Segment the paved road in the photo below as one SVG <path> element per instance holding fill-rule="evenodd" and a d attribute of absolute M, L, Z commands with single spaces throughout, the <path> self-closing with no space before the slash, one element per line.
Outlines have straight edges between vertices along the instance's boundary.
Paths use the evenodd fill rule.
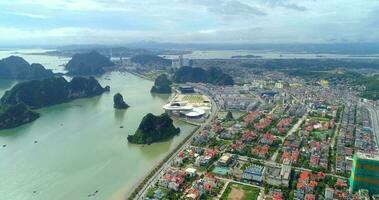
<path fill-rule="evenodd" d="M 376 140 L 376 144 L 379 145 L 379 108 L 369 105 L 364 106 L 369 110 L 371 121 L 372 130 L 374 134 L 374 136 Z"/>
<path fill-rule="evenodd" d="M 217 116 L 218 112 L 218 107 L 216 103 L 211 98 L 212 104 L 212 106 L 211 113 L 207 120 L 197 129 L 195 133 L 193 133 L 191 137 L 169 158 L 163 165 L 147 182 L 144 186 L 138 193 L 134 199 L 137 200 L 142 200 L 147 194 L 149 188 L 154 185 L 170 166 L 175 157 L 177 156 L 179 152 L 185 150 L 190 144 L 194 137 L 200 133 L 204 129 L 206 125 L 210 124 L 213 119 Z"/>
<path fill-rule="evenodd" d="M 298 129 L 305 119 L 306 119 L 307 115 L 304 115 L 303 117 L 299 119 L 295 125 L 289 130 L 285 136 L 281 138 L 282 142 L 282 145 L 283 143 L 287 137 L 291 135 L 298 130 Z M 279 151 L 282 147 L 279 147 L 275 152 L 271 158 L 271 161 L 275 161 L 278 155 Z"/>

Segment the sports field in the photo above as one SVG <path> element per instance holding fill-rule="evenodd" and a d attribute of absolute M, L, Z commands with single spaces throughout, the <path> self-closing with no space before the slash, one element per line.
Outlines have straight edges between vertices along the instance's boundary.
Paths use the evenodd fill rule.
<path fill-rule="evenodd" d="M 222 195 L 220 199 L 221 200 L 255 200 L 258 198 L 260 190 L 258 188 L 246 185 L 244 185 L 236 183 L 229 183 L 226 189 Z"/>
<path fill-rule="evenodd" d="M 202 95 L 186 95 L 182 97 L 183 102 L 184 101 L 188 101 L 187 102 L 196 104 L 201 103 L 203 103 L 205 99 Z"/>

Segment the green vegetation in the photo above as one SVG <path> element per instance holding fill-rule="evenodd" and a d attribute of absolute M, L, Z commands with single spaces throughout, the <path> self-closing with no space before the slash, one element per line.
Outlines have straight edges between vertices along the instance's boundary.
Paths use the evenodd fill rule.
<path fill-rule="evenodd" d="M 375 100 L 379 99 L 379 80 L 377 76 L 366 76 L 356 72 L 348 71 L 342 71 L 344 72 L 338 71 L 339 72 L 333 71 L 314 71 L 302 69 L 303 70 L 292 70 L 286 71 L 289 75 L 302 77 L 307 80 L 319 80 L 323 79 L 328 80 L 331 84 L 338 83 L 345 83 L 351 86 L 356 88 L 357 90 L 361 91 L 361 97 L 369 99 Z M 359 87 L 363 86 L 363 88 Z"/>
<path fill-rule="evenodd" d="M 173 83 L 169 80 L 168 79 L 166 74 L 160 74 L 155 80 L 154 85 L 151 89 L 151 93 L 161 93 L 166 94 L 171 93 L 171 86 L 169 86 Z"/>
<path fill-rule="evenodd" d="M 33 121 L 40 117 L 39 113 L 37 113 L 28 109 L 24 104 L 18 104 L 14 105 L 4 105 L 0 106 L 0 130 L 3 129 L 13 128 Z"/>
<path fill-rule="evenodd" d="M 50 70 L 45 69 L 41 64 L 31 64 L 31 65 L 22 58 L 17 56 L 11 56 L 0 60 L 0 78 L 7 79 L 15 79 L 28 80 L 45 78 L 49 78 L 54 76 L 53 72 Z"/>
<path fill-rule="evenodd" d="M 132 143 L 143 144 L 149 144 L 167 139 L 171 137 L 180 133 L 180 129 L 174 127 L 172 119 L 169 117 L 167 113 L 163 113 L 162 115 L 158 116 L 152 115 L 154 114 L 148 113 L 142 120 L 137 130 L 134 135 L 129 135 L 127 139 L 128 139 L 128 141 Z"/>
<path fill-rule="evenodd" d="M 185 95 L 183 98 L 183 100 L 188 102 L 191 103 L 203 103 L 204 99 L 202 95 Z"/>
<path fill-rule="evenodd" d="M 250 68 L 264 68 L 270 70 L 276 70 L 307 71 L 328 71 L 340 68 L 349 69 L 358 69 L 367 68 L 378 69 L 379 63 L 377 60 L 363 59 L 362 60 L 358 59 L 264 59 L 260 60 L 259 58 L 254 60 L 244 60 L 244 62 L 240 64 L 240 66 Z"/>
<path fill-rule="evenodd" d="M 243 199 L 250 200 L 255 200 L 258 198 L 260 191 L 258 188 L 252 186 L 244 185 L 236 183 L 229 183 L 226 189 L 222 195 L 220 199 L 220 200 L 224 200 L 231 199 L 230 195 L 242 195 L 243 197 Z M 235 192 L 234 193 L 234 194 L 231 193 Z"/>
<path fill-rule="evenodd" d="M 176 71 L 174 75 L 173 80 L 175 83 L 197 82 L 214 84 L 215 85 L 232 85 L 235 83 L 234 82 L 231 76 L 224 73 L 222 71 L 220 68 L 212 67 L 207 70 L 201 69 L 203 68 L 191 67 L 182 67 Z"/>
<path fill-rule="evenodd" d="M 2 105 L 7 104 L 14 105 L 22 103 L 31 108 L 31 109 L 35 109 L 53 105 L 70 101 L 79 98 L 83 98 L 90 97 L 102 94 L 104 92 L 109 90 L 109 87 L 103 88 L 95 78 L 91 77 L 87 78 L 81 77 L 75 77 L 69 82 L 62 77 L 48 78 L 50 79 L 37 80 L 22 82 L 17 84 L 8 91 L 7 90 L 0 100 Z"/>
<path fill-rule="evenodd" d="M 230 121 L 234 120 L 234 119 L 233 115 L 231 111 L 228 111 L 225 117 L 225 120 Z"/>
<path fill-rule="evenodd" d="M 378 100 L 379 98 L 379 80 L 377 77 L 367 76 L 362 76 L 359 78 L 358 76 L 357 78 L 353 84 L 358 85 L 363 85 L 365 88 L 363 92 L 361 93 L 361 97 L 374 100 Z"/>
<path fill-rule="evenodd" d="M 47 79 L 28 81 L 16 84 L 11 90 L 5 92 L 0 101 L 0 129 L 13 128 L 35 120 L 39 117 L 38 113 L 30 110 L 29 108 L 34 109 L 40 108 L 69 101 L 75 99 L 89 97 L 101 94 L 110 89 L 107 87 L 103 88 L 93 77 L 88 78 L 78 77 L 73 78 L 70 83 L 62 77 L 55 77 Z"/>
<path fill-rule="evenodd" d="M 125 109 L 129 107 L 129 105 L 125 103 L 124 99 L 123 101 L 123 97 L 120 93 L 116 93 L 113 98 L 114 104 L 114 108 L 119 109 Z"/>
<path fill-rule="evenodd" d="M 110 61 L 110 59 L 102 55 L 95 51 L 93 51 L 89 53 L 80 53 L 73 55 L 72 59 L 69 61 L 65 67 L 68 71 L 69 74 L 76 75 L 94 75 L 101 74 L 105 72 L 105 68 L 114 66 L 115 64 L 114 63 Z"/>

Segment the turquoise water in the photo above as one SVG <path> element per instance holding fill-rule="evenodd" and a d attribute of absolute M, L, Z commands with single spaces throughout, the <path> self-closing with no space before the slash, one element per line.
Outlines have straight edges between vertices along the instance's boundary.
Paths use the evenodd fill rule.
<path fill-rule="evenodd" d="M 168 101 L 169 95 L 151 95 L 149 91 L 153 83 L 127 73 L 113 72 L 97 78 L 103 85 L 111 85 L 111 91 L 100 96 L 88 99 L 82 99 L 38 110 L 42 116 L 33 122 L 14 129 L 0 131 L 0 199 L 19 200 L 27 200 L 34 199 L 38 200 L 89 199 L 123 199 L 131 192 L 133 187 L 182 140 L 196 127 L 179 121 L 174 123 L 182 129 L 181 134 L 166 142 L 145 146 L 128 144 L 126 138 L 128 134 L 134 133 L 144 115 L 150 112 L 157 114 L 163 113 L 162 106 Z M 125 111 L 113 109 L 113 95 L 118 92 L 122 93 L 127 103 L 132 106 Z M 16 82 L 1 80 L 0 85 L 0 94 L 12 86 Z M 88 197 L 91 193 L 96 195 Z"/>

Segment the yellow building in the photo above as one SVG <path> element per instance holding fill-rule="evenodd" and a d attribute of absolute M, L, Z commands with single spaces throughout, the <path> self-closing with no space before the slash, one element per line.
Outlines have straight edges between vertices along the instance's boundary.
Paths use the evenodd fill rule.
<path fill-rule="evenodd" d="M 324 87 L 328 87 L 329 85 L 329 81 L 327 80 L 320 80 L 320 84 Z"/>
<path fill-rule="evenodd" d="M 283 87 L 283 83 L 279 82 L 278 82 L 276 83 L 275 84 L 275 88 L 282 89 Z"/>

